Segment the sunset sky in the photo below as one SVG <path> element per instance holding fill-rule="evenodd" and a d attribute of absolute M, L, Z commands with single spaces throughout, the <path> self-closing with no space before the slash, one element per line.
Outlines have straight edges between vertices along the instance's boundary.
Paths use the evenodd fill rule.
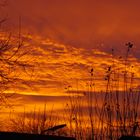
<path fill-rule="evenodd" d="M 32 95 L 33 94 L 51 96 L 57 96 L 62 95 L 66 92 L 65 89 L 68 85 L 74 86 L 74 91 L 78 80 L 79 90 L 86 90 L 86 83 L 89 79 L 90 75 L 90 68 L 94 68 L 95 79 L 97 79 L 97 87 L 102 86 L 100 81 L 104 79 L 104 75 L 107 67 L 111 64 L 111 50 L 114 49 L 117 56 L 124 56 L 126 52 L 126 48 L 125 43 L 130 41 L 135 45 L 131 53 L 131 57 L 133 64 L 135 66 L 136 79 L 140 77 L 139 71 L 140 47 L 140 43 L 139 39 L 140 35 L 140 8 L 139 10 L 140 0 L 123 0 L 125 1 L 117 0 L 118 1 L 110 0 L 107 1 L 103 0 L 76 0 L 38 0 L 8 0 L 7 5 L 1 9 L 2 16 L 7 18 L 6 24 L 3 25 L 5 30 L 14 33 L 19 31 L 19 17 L 21 20 L 21 30 L 23 39 L 25 43 L 24 47 L 29 50 L 29 57 L 34 58 L 35 70 L 35 76 L 31 79 L 24 79 L 31 86 L 18 87 L 20 93 Z"/>
<path fill-rule="evenodd" d="M 139 107 L 140 95 L 140 9 L 140 0 L 0 0 L 0 89 L 0 125 L 0 131 L 5 130 L 19 132 L 14 129 L 10 129 L 10 124 L 14 128 L 19 127 L 23 127 L 23 133 L 27 129 L 27 133 L 36 133 L 36 132 L 25 127 L 25 123 L 30 126 L 32 121 L 34 129 L 36 122 L 38 134 L 49 134 L 48 128 L 61 124 L 66 124 L 68 129 L 63 131 L 69 131 L 70 135 L 81 138 L 82 134 L 87 139 L 97 136 L 96 133 L 100 133 L 101 139 L 107 135 L 111 139 L 114 133 L 117 137 L 123 135 L 134 135 L 140 124 L 140 109 Z M 38 123 L 40 118 L 41 122 L 39 127 Z M 52 134 L 54 135 L 56 131 L 54 129 Z M 9 117 L 13 116 L 13 120 Z M 1 22 L 4 18 L 4 22 Z M 46 115 L 40 113 L 46 113 Z M 52 123 L 46 121 L 52 121 Z M 62 131 L 61 133 L 66 133 Z"/>

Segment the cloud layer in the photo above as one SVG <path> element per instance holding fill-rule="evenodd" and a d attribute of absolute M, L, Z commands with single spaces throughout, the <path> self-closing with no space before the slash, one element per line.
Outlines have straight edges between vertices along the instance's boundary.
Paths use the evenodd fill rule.
<path fill-rule="evenodd" d="M 34 79 L 26 79 L 25 82 L 32 87 L 30 91 L 28 86 L 18 88 L 21 89 L 27 89 L 33 94 L 49 94 L 53 95 L 63 93 L 66 86 L 71 85 L 75 88 L 78 80 L 80 90 L 84 90 L 87 82 L 90 76 L 90 68 L 94 68 L 94 74 L 98 87 L 105 85 L 103 81 L 107 67 L 112 64 L 112 58 L 111 53 L 112 47 L 115 51 L 116 57 L 116 61 L 122 68 L 123 66 L 122 62 L 117 58 L 121 56 L 125 57 L 126 49 L 125 43 L 131 40 L 134 44 L 134 49 L 132 50 L 131 59 L 135 68 L 136 77 L 139 78 L 139 55 L 140 51 L 139 42 L 140 29 L 139 26 L 140 22 L 139 7 L 140 2 L 136 0 L 134 1 L 117 1 L 117 2 L 109 0 L 109 2 L 92 0 L 86 1 L 82 0 L 72 1 L 59 0 L 61 1 L 53 0 L 9 0 L 7 5 L 2 12 L 8 14 L 8 19 L 7 25 L 15 30 L 19 28 L 19 16 L 21 19 L 21 24 L 23 36 L 25 43 L 25 49 L 30 50 L 29 57 L 34 58 L 35 70 L 36 73 Z"/>

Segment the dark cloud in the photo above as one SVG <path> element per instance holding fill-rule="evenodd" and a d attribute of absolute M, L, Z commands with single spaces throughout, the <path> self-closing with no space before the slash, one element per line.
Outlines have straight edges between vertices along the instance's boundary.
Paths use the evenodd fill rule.
<path fill-rule="evenodd" d="M 140 12 L 138 7 L 139 3 L 137 0 L 133 1 L 108 1 L 107 3 L 104 1 L 95 1 L 97 0 L 91 1 L 92 0 L 86 1 L 67 1 L 46 0 L 47 1 L 41 0 L 29 0 L 31 1 L 25 0 L 10 0 L 8 8 L 9 12 L 9 16 L 12 22 L 17 23 L 18 21 L 17 17 L 20 16 L 22 17 L 22 23 L 25 28 L 29 28 L 31 32 L 36 32 L 43 35 L 49 36 L 65 43 L 73 45 L 77 44 L 81 44 L 81 46 L 86 47 L 93 47 L 96 41 L 114 44 L 117 42 L 129 40 L 136 40 L 136 38 L 140 33 L 139 22 L 140 24 L 140 15 L 136 13 Z"/>

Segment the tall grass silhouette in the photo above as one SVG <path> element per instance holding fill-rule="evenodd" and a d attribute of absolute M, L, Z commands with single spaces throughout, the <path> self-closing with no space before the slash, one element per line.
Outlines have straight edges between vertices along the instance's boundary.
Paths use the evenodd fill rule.
<path fill-rule="evenodd" d="M 131 64 L 131 60 L 130 55 L 133 48 L 133 44 L 129 43 L 126 44 L 126 52 L 125 57 L 115 56 L 115 51 L 116 50 L 112 49 L 112 64 L 108 66 L 108 67 L 105 73 L 105 82 L 106 80 L 105 91 L 98 93 L 102 96 L 104 96 L 102 102 L 99 102 L 97 95 L 96 88 L 96 84 L 94 81 L 94 70 L 95 69 L 91 68 L 90 75 L 91 77 L 88 85 L 88 89 L 85 97 L 79 97 L 74 95 L 70 95 L 70 101 L 69 105 L 70 113 L 69 111 L 70 117 L 70 135 L 72 135 L 72 130 L 78 140 L 88 139 L 91 140 L 97 139 L 104 140 L 106 139 L 109 140 L 117 139 L 123 135 L 140 135 L 139 120 L 139 105 L 140 95 L 138 87 L 136 87 L 135 78 L 134 66 Z M 83 111 L 83 104 L 79 103 L 84 102 L 84 98 L 86 98 L 88 108 L 87 112 Z M 82 115 L 86 114 L 88 116 L 85 120 Z M 73 126 L 75 128 L 72 128 L 72 120 L 73 120 L 72 116 L 74 116 Z M 79 124 L 82 129 L 79 129 Z M 80 132 L 76 133 L 77 129 Z M 79 119 L 82 118 L 83 120 Z M 87 123 L 87 125 L 84 124 Z"/>
<path fill-rule="evenodd" d="M 24 109 L 24 113 L 20 114 L 19 115 L 15 117 L 15 115 L 13 114 L 10 115 L 10 120 L 9 131 L 19 132 L 22 133 L 39 134 L 56 135 L 65 135 L 66 137 L 66 133 L 64 127 L 66 127 L 66 125 L 61 123 L 60 119 L 56 116 L 54 116 L 54 111 L 53 109 L 49 111 L 47 109 L 46 103 L 44 106 L 44 110 L 37 109 L 36 106 L 32 112 L 26 112 Z"/>

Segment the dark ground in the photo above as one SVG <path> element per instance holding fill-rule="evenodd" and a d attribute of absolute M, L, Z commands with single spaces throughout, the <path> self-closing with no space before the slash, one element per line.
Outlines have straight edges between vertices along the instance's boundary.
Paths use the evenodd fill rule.
<path fill-rule="evenodd" d="M 123 136 L 118 140 L 140 140 L 140 137 L 130 136 Z"/>
<path fill-rule="evenodd" d="M 55 136 L 45 135 L 31 134 L 21 133 L 7 132 L 0 132 L 0 140 L 77 140 L 75 138 L 67 137 Z"/>

